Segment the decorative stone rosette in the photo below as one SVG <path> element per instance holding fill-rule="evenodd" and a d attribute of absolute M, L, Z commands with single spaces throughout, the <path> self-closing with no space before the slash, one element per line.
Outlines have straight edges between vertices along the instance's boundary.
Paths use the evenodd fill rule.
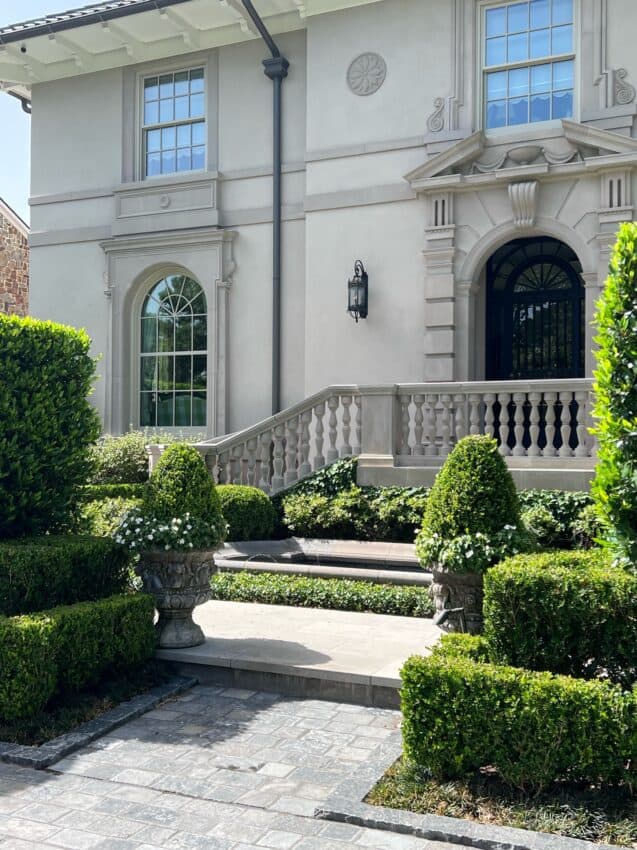
<path fill-rule="evenodd" d="M 431 596 L 434 601 L 436 610 L 436 618 L 445 611 L 451 611 L 462 608 L 462 612 L 450 613 L 446 619 L 439 624 L 442 629 L 449 632 L 456 632 L 465 631 L 471 634 L 481 634 L 483 630 L 483 574 L 467 573 L 460 574 L 451 572 L 444 568 L 434 566 L 433 573 L 433 582 L 430 589 Z"/>
<path fill-rule="evenodd" d="M 185 648 L 199 645 L 205 641 L 203 631 L 191 618 L 195 607 L 211 599 L 210 581 L 216 569 L 213 550 L 183 552 L 150 550 L 142 553 L 136 571 L 143 581 L 144 591 L 153 595 L 159 615 L 157 626 L 159 648 Z"/>

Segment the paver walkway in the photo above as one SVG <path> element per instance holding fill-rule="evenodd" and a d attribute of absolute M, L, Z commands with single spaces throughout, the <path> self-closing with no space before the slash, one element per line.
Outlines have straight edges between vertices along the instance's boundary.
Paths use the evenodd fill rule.
<path fill-rule="evenodd" d="M 117 730 L 44 772 L 0 764 L 0 850 L 31 850 L 57 847 L 79 850 L 275 850 L 345 850 L 349 847 L 397 850 L 457 850 L 457 846 L 313 819 L 313 812 L 358 763 L 400 724 L 398 712 L 336 703 L 298 699 L 272 694 L 200 686 Z"/>

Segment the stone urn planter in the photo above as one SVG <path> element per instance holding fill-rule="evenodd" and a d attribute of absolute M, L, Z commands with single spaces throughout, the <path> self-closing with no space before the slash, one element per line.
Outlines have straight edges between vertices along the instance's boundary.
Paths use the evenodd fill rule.
<path fill-rule="evenodd" d="M 211 599 L 210 581 L 216 569 L 213 550 L 183 552 L 179 551 L 150 551 L 142 552 L 136 571 L 143 581 L 144 590 L 154 597 L 159 616 L 157 627 L 159 648 L 172 649 L 192 647 L 201 644 L 206 640 L 201 627 L 194 623 L 192 617 L 194 608 Z"/>
<path fill-rule="evenodd" d="M 436 610 L 433 621 L 444 630 L 450 632 L 466 632 L 472 634 L 481 634 L 483 630 L 483 573 L 457 573 L 435 564 L 433 570 L 433 582 L 430 589 L 431 596 L 434 601 Z"/>

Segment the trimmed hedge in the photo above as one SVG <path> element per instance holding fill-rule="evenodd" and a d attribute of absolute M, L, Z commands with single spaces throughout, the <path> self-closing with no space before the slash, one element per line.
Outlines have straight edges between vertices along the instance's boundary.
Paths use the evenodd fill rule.
<path fill-rule="evenodd" d="M 495 768 L 506 783 L 525 792 L 537 793 L 557 780 L 615 783 L 622 780 L 634 784 L 636 779 L 637 731 L 635 696 L 607 682 L 585 680 L 516 668 L 474 662 L 466 658 L 438 654 L 429 658 L 413 657 L 403 666 L 401 698 L 403 743 L 406 757 L 442 780 L 461 778 L 487 766 Z"/>
<path fill-rule="evenodd" d="M 583 510 L 592 504 L 592 497 L 588 493 L 580 491 L 540 490 L 525 490 L 518 494 L 523 521 L 531 527 L 538 537 L 539 544 L 544 548 L 571 548 L 575 542 L 574 537 L 574 526 Z"/>
<path fill-rule="evenodd" d="M 155 648 L 154 603 L 151 597 L 140 594 L 113 597 L 13 618 L 0 618 L 0 720 L 9 721 L 31 717 L 41 711 L 55 694 L 74 692 L 96 681 L 109 670 L 122 670 L 136 666 L 151 657 Z"/>
<path fill-rule="evenodd" d="M 80 528 L 82 532 L 102 537 L 111 537 L 115 535 L 126 513 L 132 509 L 140 507 L 143 499 L 114 497 L 89 502 L 83 505 L 80 514 Z"/>
<path fill-rule="evenodd" d="M 239 485 L 220 485 L 215 489 L 219 497 L 224 520 L 228 523 L 228 539 L 232 541 L 261 540 L 271 539 L 277 520 L 276 512 L 269 497 L 262 491 L 255 487 Z"/>
<path fill-rule="evenodd" d="M 81 494 L 83 502 L 91 502 L 100 500 L 120 498 L 125 499 L 143 499 L 146 493 L 146 484 L 120 484 L 101 484 L 87 485 L 82 488 Z"/>
<path fill-rule="evenodd" d="M 86 481 L 91 469 L 90 447 L 99 435 L 100 427 L 98 414 L 88 400 L 94 379 L 95 363 L 89 352 L 90 340 L 85 331 L 35 319 L 0 315 L 0 361 L 3 365 L 0 383 L 0 538 L 18 537 L 59 528 L 67 523 L 78 498 L 80 486 Z"/>
<path fill-rule="evenodd" d="M 637 577 L 609 564 L 607 554 L 601 549 L 585 552 L 557 552 L 518 556 L 507 560 L 491 569 L 485 576 L 484 597 L 485 635 L 488 641 L 492 660 L 499 663 L 578 676 L 594 676 L 603 671 L 614 679 L 633 680 L 636 663 L 637 629 Z"/>
<path fill-rule="evenodd" d="M 124 591 L 127 581 L 128 555 L 112 539 L 84 536 L 42 536 L 42 537 L 0 542 L 0 613 L 8 616 L 38 611 L 56 606 L 97 599 Z"/>
<path fill-rule="evenodd" d="M 216 573 L 211 582 L 213 598 L 218 600 L 261 603 L 265 604 L 366 612 L 415 617 L 430 617 L 434 611 L 427 587 L 389 585 L 344 579 L 321 578 L 263 573 Z"/>
<path fill-rule="evenodd" d="M 483 635 L 473 635 L 466 633 L 451 633 L 442 635 L 440 641 L 431 649 L 431 657 L 456 658 L 461 658 L 484 663 L 490 663 L 489 645 Z"/>

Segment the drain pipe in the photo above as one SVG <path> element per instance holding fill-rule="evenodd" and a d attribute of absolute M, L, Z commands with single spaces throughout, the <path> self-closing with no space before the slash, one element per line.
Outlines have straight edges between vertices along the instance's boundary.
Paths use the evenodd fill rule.
<path fill-rule="evenodd" d="M 282 212 L 281 186 L 282 180 L 282 82 L 288 75 L 289 62 L 282 54 L 250 0 L 242 0 L 243 5 L 272 55 L 263 61 L 264 73 L 273 82 L 273 241 L 272 318 L 272 415 L 281 411 L 281 272 Z"/>

